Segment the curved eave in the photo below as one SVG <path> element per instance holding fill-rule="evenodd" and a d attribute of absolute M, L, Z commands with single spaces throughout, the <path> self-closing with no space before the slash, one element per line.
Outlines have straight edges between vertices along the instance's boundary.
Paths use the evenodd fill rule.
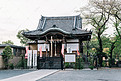
<path fill-rule="evenodd" d="M 66 35 L 70 34 L 71 34 L 71 33 L 63 30 L 59 28 L 50 28 L 46 30 L 39 34 L 39 35 L 43 35 L 49 32 L 60 32 L 64 34 L 68 34 Z"/>
<path fill-rule="evenodd" d="M 59 28 L 50 28 L 44 31 L 39 30 L 37 30 L 41 32 L 34 34 L 31 32 L 24 32 L 23 35 L 25 36 L 29 35 L 34 36 L 38 35 L 41 36 L 45 35 L 49 32 L 59 32 L 66 35 L 72 34 L 71 33 L 63 30 Z"/>
<path fill-rule="evenodd" d="M 30 39 L 31 39 L 35 40 L 33 39 L 43 38 L 46 36 L 44 35 L 56 34 L 60 34 L 60 33 L 67 37 L 72 37 L 70 38 L 76 37 L 89 36 L 91 36 L 92 32 L 88 32 L 78 33 L 73 34 L 75 33 L 65 31 L 59 28 L 50 28 L 44 31 L 40 30 L 33 31 L 27 32 L 25 32 L 23 34 L 24 36 Z M 80 30 L 80 32 L 81 32 L 81 31 Z M 35 33 L 36 32 L 38 33 Z"/>

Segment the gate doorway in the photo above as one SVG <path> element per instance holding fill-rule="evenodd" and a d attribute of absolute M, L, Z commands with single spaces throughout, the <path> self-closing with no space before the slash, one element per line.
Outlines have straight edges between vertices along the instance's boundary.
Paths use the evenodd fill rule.
<path fill-rule="evenodd" d="M 63 71 L 63 57 L 62 56 L 60 57 L 46 57 L 40 58 L 38 55 L 37 64 L 37 69 L 62 69 Z"/>
<path fill-rule="evenodd" d="M 54 42 L 52 46 L 52 49 L 53 53 L 52 57 L 61 57 L 61 52 L 62 46 L 62 42 Z M 50 49 L 51 51 L 51 43 L 50 45 Z M 51 53 L 52 52 L 50 52 L 50 53 Z"/>

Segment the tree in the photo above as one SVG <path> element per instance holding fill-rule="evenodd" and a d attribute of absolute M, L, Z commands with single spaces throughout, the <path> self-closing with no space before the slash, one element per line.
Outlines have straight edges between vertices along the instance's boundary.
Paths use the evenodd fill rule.
<path fill-rule="evenodd" d="M 110 18 L 111 21 L 115 22 L 115 27 L 117 32 L 120 37 L 121 40 L 121 35 L 120 35 L 118 26 L 121 22 L 121 1 L 119 0 L 110 0 L 106 1 L 108 0 L 103 0 L 103 3 L 102 1 L 92 0 L 90 1 L 92 1 L 96 4 L 97 4 L 99 8 L 103 8 L 103 11 L 108 14 L 110 14 L 111 17 Z M 117 26 L 116 27 L 116 25 L 117 25 Z"/>
<path fill-rule="evenodd" d="M 20 30 L 17 35 L 17 38 L 21 40 L 20 41 L 21 44 L 26 46 L 27 45 L 27 41 L 28 41 L 30 40 L 21 34 L 24 32 L 30 31 L 27 29 L 24 30 Z"/>
<path fill-rule="evenodd" d="M 115 44 L 115 49 L 114 47 L 112 58 L 116 58 L 116 59 L 120 60 L 119 57 L 121 57 L 121 39 L 119 38 L 118 38 L 116 43 Z"/>
<path fill-rule="evenodd" d="M 104 32 L 108 27 L 106 26 L 108 26 L 111 19 L 113 20 L 116 19 L 114 20 L 119 20 L 120 22 L 121 10 L 121 1 L 117 0 L 89 0 L 89 2 L 88 6 L 84 7 L 79 10 L 80 13 L 81 11 L 81 15 L 85 17 L 83 18 L 86 19 L 86 22 L 89 22 L 85 24 L 91 24 L 93 26 L 94 32 L 93 32 L 95 36 L 98 40 L 98 43 L 99 47 L 97 49 L 98 52 L 97 53 L 99 58 L 99 62 L 102 67 L 102 57 L 103 55 L 101 54 L 105 54 L 103 52 L 103 45 L 104 41 L 103 43 L 102 38 Z M 113 41 L 111 44 L 110 52 L 111 54 L 114 48 L 114 46 L 117 40 Z M 116 30 L 117 31 L 119 36 L 121 37 L 119 30 L 120 29 L 116 26 L 115 26 Z M 120 25 L 118 23 L 114 25 Z M 112 21 L 111 24 L 112 26 Z"/>
<path fill-rule="evenodd" d="M 103 46 L 101 37 L 106 29 L 107 29 L 106 24 L 107 24 L 110 17 L 110 13 L 107 13 L 104 12 L 104 7 L 100 7 L 97 3 L 97 0 L 90 0 L 89 6 L 87 7 L 85 7 L 80 10 L 83 15 L 84 15 L 85 19 L 87 19 L 88 24 L 91 24 L 94 28 L 94 32 L 93 32 L 98 40 L 99 47 L 96 49 L 98 50 L 97 54 L 99 58 L 99 63 L 102 67 L 102 58 L 103 54 L 102 56 L 103 52 Z M 104 2 L 102 2 L 102 5 L 105 6 Z M 109 9 L 109 12 L 112 10 L 110 9 Z"/>
<path fill-rule="evenodd" d="M 110 1 L 104 0 L 105 2 L 105 4 L 107 7 L 101 5 L 103 4 L 99 3 L 97 4 L 101 7 L 105 7 L 104 10 L 105 12 L 110 14 L 114 17 L 121 21 L 121 1 L 119 0 L 108 0 Z M 112 8 L 110 12 L 107 10 L 110 8 Z"/>
<path fill-rule="evenodd" d="M 10 40 L 6 41 L 3 41 L 2 44 L 13 44 L 11 45 L 15 44 Z"/>
<path fill-rule="evenodd" d="M 9 64 L 8 62 L 12 55 L 12 50 L 10 46 L 6 46 L 3 51 L 3 60 L 5 65 L 5 69 L 7 69 Z"/>

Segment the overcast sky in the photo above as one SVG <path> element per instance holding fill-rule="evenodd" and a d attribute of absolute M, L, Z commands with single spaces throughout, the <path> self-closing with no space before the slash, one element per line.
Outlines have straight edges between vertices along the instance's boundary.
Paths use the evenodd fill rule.
<path fill-rule="evenodd" d="M 76 10 L 83 6 L 87 5 L 88 1 L 89 0 L 0 0 L 0 43 L 2 43 L 2 41 L 12 40 L 16 45 L 20 45 L 19 41 L 16 36 L 17 32 L 20 30 L 28 28 L 29 30 L 33 30 L 36 29 L 40 18 L 41 18 L 41 15 L 46 16 L 63 16 L 76 15 L 80 13 L 76 13 L 75 10 Z"/>
<path fill-rule="evenodd" d="M 30 30 L 35 30 L 37 27 L 39 20 L 41 17 L 41 15 L 46 16 L 64 16 L 77 15 L 80 13 L 76 13 L 75 10 L 78 10 L 80 7 L 87 6 L 88 2 L 88 0 L 0 0 L 0 43 L 1 45 L 2 41 L 12 40 L 13 41 L 15 45 L 21 45 L 19 40 L 16 36 L 19 30 L 26 29 L 26 28 Z M 110 29 L 110 31 L 108 29 L 108 32 L 111 32 L 114 30 Z M 89 30 L 90 28 L 90 26 L 86 26 L 88 27 Z"/>

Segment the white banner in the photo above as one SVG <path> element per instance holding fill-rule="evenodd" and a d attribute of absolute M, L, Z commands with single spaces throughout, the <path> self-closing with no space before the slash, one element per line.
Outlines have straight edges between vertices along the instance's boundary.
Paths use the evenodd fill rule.
<path fill-rule="evenodd" d="M 27 66 L 31 67 L 32 65 L 32 50 L 28 50 L 28 57 L 27 62 Z"/>
<path fill-rule="evenodd" d="M 33 66 L 37 66 L 37 50 L 33 50 Z"/>

